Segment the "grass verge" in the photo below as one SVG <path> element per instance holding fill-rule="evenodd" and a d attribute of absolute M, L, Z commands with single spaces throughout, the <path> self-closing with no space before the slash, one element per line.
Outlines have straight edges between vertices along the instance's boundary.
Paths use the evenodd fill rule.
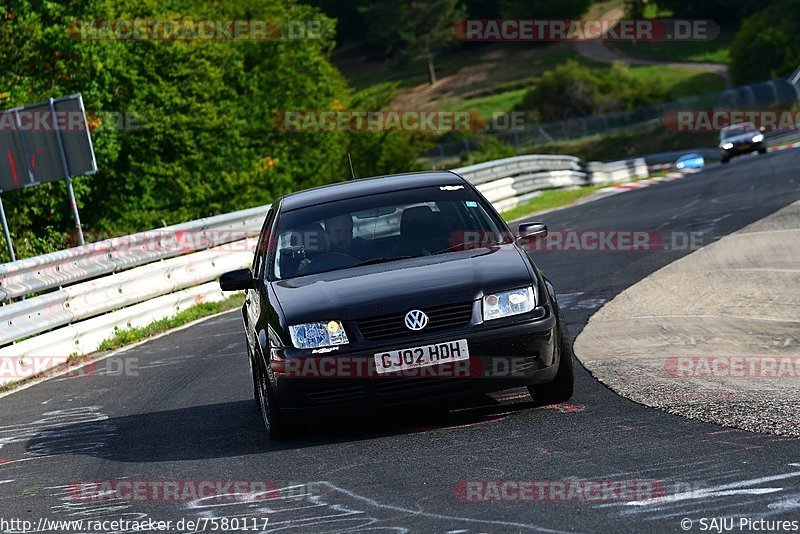
<path fill-rule="evenodd" d="M 592 185 L 574 189 L 545 191 L 541 194 L 524 203 L 502 213 L 502 217 L 507 221 L 518 219 L 532 213 L 565 206 L 572 204 L 585 197 L 593 193 L 606 185 Z"/>
<path fill-rule="evenodd" d="M 477 111 L 484 118 L 490 118 L 496 113 L 506 113 L 514 110 L 517 105 L 521 103 L 529 88 L 522 88 L 520 89 L 513 89 L 483 96 L 459 101 L 452 106 L 455 110 L 461 111 L 462 110 Z M 449 107 L 446 103 L 442 108 L 446 109 Z"/>
<path fill-rule="evenodd" d="M 609 42 L 609 46 L 630 57 L 651 60 L 674 62 L 703 62 L 727 64 L 730 62 L 730 47 L 736 35 L 736 30 L 726 28 L 721 31 L 719 35 L 710 40 L 686 41 L 668 41 L 670 40 L 635 42 L 623 41 Z"/>
<path fill-rule="evenodd" d="M 577 156 L 585 161 L 608 161 L 673 150 L 691 150 L 701 147 L 715 147 L 717 143 L 717 136 L 716 132 L 704 133 L 671 132 L 661 124 L 649 127 L 631 128 L 610 133 L 563 141 L 557 141 L 524 149 L 523 154 L 552 154 Z"/>
<path fill-rule="evenodd" d="M 373 61 L 358 53 L 340 58 L 336 63 L 351 85 L 359 89 L 387 86 L 394 82 L 400 83 L 396 98 L 409 109 L 478 110 L 485 116 L 510 111 L 521 102 L 526 91 L 535 85 L 542 74 L 570 60 L 593 68 L 608 69 L 608 65 L 591 61 L 579 55 L 572 46 L 562 43 L 547 45 L 510 47 L 499 45 L 469 46 L 456 47 L 441 54 L 436 61 L 440 82 L 436 88 L 427 87 L 426 66 L 422 63 L 399 63 L 395 61 Z M 686 66 L 649 66 L 634 65 L 629 71 L 644 84 L 659 87 L 667 100 L 719 91 L 725 88 L 725 80 L 722 76 Z M 646 48 L 653 43 L 638 43 L 639 48 Z M 662 46 L 686 44 L 670 42 Z"/>
<path fill-rule="evenodd" d="M 154 321 L 144 327 L 116 330 L 114 336 L 103 341 L 95 352 L 83 355 L 74 354 L 68 358 L 66 362 L 37 374 L 23 379 L 11 381 L 0 385 L 0 394 L 17 389 L 31 382 L 45 378 L 57 376 L 73 367 L 77 367 L 85 363 L 89 363 L 96 359 L 104 352 L 117 349 L 184 325 L 196 320 L 241 306 L 244 300 L 244 294 L 236 294 L 221 301 L 202 303 L 182 311 L 173 316 Z"/>
<path fill-rule="evenodd" d="M 235 294 L 221 301 L 201 303 L 186 309 L 172 316 L 156 320 L 143 327 L 135 327 L 116 330 L 113 336 L 102 341 L 98 348 L 98 351 L 114 350 L 121 347 L 178 327 L 201 318 L 242 306 L 245 298 L 243 294 Z"/>

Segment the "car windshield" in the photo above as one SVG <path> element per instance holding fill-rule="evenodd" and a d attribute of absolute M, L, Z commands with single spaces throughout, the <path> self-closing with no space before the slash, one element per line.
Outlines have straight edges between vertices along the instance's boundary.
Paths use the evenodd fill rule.
<path fill-rule="evenodd" d="M 721 138 L 722 140 L 740 135 L 746 133 L 757 133 L 758 131 L 753 124 L 749 123 L 744 123 L 731 126 L 721 132 Z"/>
<path fill-rule="evenodd" d="M 484 206 L 484 202 L 468 188 L 461 186 L 432 186 L 350 199 L 302 208 L 282 213 L 279 217 L 271 278 L 281 280 L 359 266 L 495 245 L 512 241 L 501 224 Z"/>

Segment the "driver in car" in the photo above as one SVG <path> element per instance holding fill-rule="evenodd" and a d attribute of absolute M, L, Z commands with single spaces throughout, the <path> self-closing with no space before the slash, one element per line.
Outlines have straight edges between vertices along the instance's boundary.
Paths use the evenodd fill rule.
<path fill-rule="evenodd" d="M 353 231 L 354 227 L 353 220 L 350 214 L 345 214 L 328 219 L 324 221 L 329 249 L 328 247 L 329 252 L 335 252 L 349 255 L 357 259 L 363 259 L 365 246 L 365 242 L 362 238 L 353 236 Z"/>
<path fill-rule="evenodd" d="M 334 254 L 345 255 L 351 257 L 355 263 L 363 258 L 365 242 L 361 237 L 353 237 L 353 230 L 354 226 L 352 218 L 348 213 L 324 220 L 324 234 L 320 235 L 314 231 L 306 229 L 303 235 L 316 235 L 314 241 L 318 244 L 313 255 L 309 252 L 309 246 L 306 247 L 307 255 L 298 266 L 297 273 L 302 275 L 313 271 L 312 266 L 316 258 Z M 322 231 L 322 227 L 317 223 L 315 227 Z"/>
<path fill-rule="evenodd" d="M 329 246 L 327 235 L 322 226 L 318 223 L 312 223 L 301 228 L 296 231 L 296 236 L 302 245 L 304 256 L 297 266 L 296 269 L 297 274 L 303 274 L 307 272 L 309 265 L 318 257 L 328 252 Z"/>

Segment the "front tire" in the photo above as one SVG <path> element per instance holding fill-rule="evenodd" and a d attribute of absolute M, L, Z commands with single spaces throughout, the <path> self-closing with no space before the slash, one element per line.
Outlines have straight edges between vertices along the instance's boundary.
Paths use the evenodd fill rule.
<path fill-rule="evenodd" d="M 255 403 L 258 410 L 261 410 L 261 405 L 258 375 L 260 371 L 257 364 L 252 355 L 249 343 L 246 341 L 248 361 L 253 388 L 253 394 Z"/>
<path fill-rule="evenodd" d="M 729 158 L 721 158 L 720 161 L 721 164 L 725 164 L 729 163 Z"/>
<path fill-rule="evenodd" d="M 259 407 L 266 430 L 270 438 L 274 440 L 284 439 L 291 435 L 292 429 L 288 420 L 277 405 L 265 371 L 264 371 L 259 364 L 257 374 L 257 386 L 259 394 Z"/>
<path fill-rule="evenodd" d="M 528 386 L 529 391 L 535 402 L 542 404 L 553 404 L 568 401 L 574 394 L 574 365 L 573 360 L 574 356 L 572 344 L 563 314 L 559 307 L 558 312 L 558 328 L 560 337 L 559 344 L 560 357 L 556 377 L 550 382 L 540 385 Z"/>
<path fill-rule="evenodd" d="M 767 152 L 767 148 L 765 147 L 761 147 L 763 148 L 759 148 L 758 151 L 759 154 L 765 154 Z"/>

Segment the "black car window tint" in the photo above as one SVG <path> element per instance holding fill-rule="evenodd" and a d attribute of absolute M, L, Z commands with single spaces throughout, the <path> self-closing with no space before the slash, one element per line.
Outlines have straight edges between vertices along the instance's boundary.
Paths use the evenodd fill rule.
<path fill-rule="evenodd" d="M 310 224 L 324 228 L 325 221 L 337 216 L 346 215 L 353 219 L 353 257 L 360 260 L 423 255 L 450 248 L 452 239 L 458 240 L 466 238 L 465 232 L 477 232 L 479 236 L 468 236 L 471 240 L 483 243 L 495 243 L 506 239 L 496 237 L 506 227 L 487 211 L 485 203 L 470 190 L 451 191 L 437 186 L 348 199 L 291 210 L 280 214 L 277 229 L 281 237 L 278 252 L 270 262 L 270 276 L 279 279 L 348 268 L 346 254 L 339 252 L 336 256 L 320 254 L 321 258 L 316 267 L 305 265 L 299 270 L 300 263 L 304 261 L 302 251 L 286 251 L 288 240 L 283 238 L 286 233 Z M 403 221 L 405 213 L 409 214 L 405 225 Z M 314 262 L 314 258 L 308 258 L 306 264 Z M 404 225 L 408 231 L 402 236 Z M 284 251 L 288 257 L 283 261 Z"/>
<path fill-rule="evenodd" d="M 260 280 L 265 280 L 267 277 L 267 273 L 271 270 L 269 266 L 274 257 L 277 241 L 276 236 L 273 231 L 276 226 L 276 219 L 278 218 L 279 204 L 277 201 L 272 206 L 263 226 L 256 251 L 259 263 L 259 268 L 256 274 L 254 270 L 254 277 Z"/>
<path fill-rule="evenodd" d="M 259 236 L 254 255 L 253 264 L 253 271 L 255 279 L 262 279 L 264 273 L 266 245 L 267 238 L 271 224 L 274 219 L 274 212 L 271 208 L 266 217 Z"/>

